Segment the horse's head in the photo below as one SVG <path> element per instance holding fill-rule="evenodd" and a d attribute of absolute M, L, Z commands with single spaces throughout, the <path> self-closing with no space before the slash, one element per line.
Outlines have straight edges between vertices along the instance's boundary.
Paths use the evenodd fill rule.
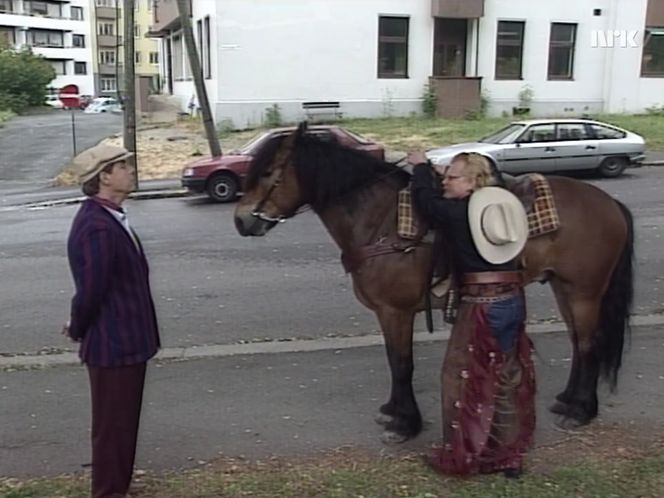
<path fill-rule="evenodd" d="M 306 123 L 301 123 L 295 131 L 288 135 L 274 137 L 262 146 L 252 161 L 245 183 L 244 194 L 238 203 L 235 210 L 235 224 L 238 231 L 242 236 L 263 236 L 278 223 L 294 215 L 299 207 L 306 203 L 302 195 L 299 185 L 294 164 L 294 150 L 298 141 L 307 131 Z"/>

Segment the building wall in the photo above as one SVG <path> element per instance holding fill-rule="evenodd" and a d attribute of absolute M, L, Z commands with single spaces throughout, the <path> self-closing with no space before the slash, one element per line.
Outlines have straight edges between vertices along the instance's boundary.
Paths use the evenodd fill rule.
<path fill-rule="evenodd" d="M 532 110 L 535 115 L 564 115 L 577 116 L 584 113 L 605 112 L 639 112 L 656 101 L 659 95 L 664 95 L 664 80 L 640 78 L 642 46 L 604 48 L 591 46 L 592 30 L 638 30 L 642 41 L 647 0 L 579 0 L 551 5 L 547 8 L 530 0 L 491 0 L 486 2 L 485 16 L 480 20 L 480 73 L 483 77 L 483 91 L 491 99 L 490 114 L 510 113 L 513 106 L 518 105 L 518 93 L 527 83 L 534 91 Z M 494 78 L 495 70 L 497 26 L 499 20 L 514 21 L 525 21 L 523 60 L 523 80 L 500 81 Z M 574 61 L 574 79 L 567 81 L 548 81 L 547 76 L 550 27 L 551 22 L 578 23 Z M 601 9 L 601 15 L 593 16 L 593 9 Z"/>
<path fill-rule="evenodd" d="M 82 94 L 90 93 L 94 91 L 92 56 L 92 50 L 89 41 L 91 37 L 89 20 L 91 16 L 90 6 L 88 0 L 73 0 L 62 4 L 61 17 L 42 17 L 31 15 L 25 15 L 28 6 L 22 1 L 14 0 L 14 13 L 0 13 L 0 26 L 14 30 L 15 47 L 20 47 L 31 44 L 28 30 L 35 29 L 55 30 L 63 33 L 63 47 L 31 47 L 34 53 L 52 61 L 64 61 L 65 74 L 57 76 L 49 85 L 54 91 L 68 84 L 76 84 Z M 73 47 L 72 38 L 74 34 L 85 35 L 86 45 L 83 49 Z M 81 75 L 74 74 L 74 62 L 85 62 L 87 74 Z M 77 20 L 71 19 L 71 7 L 80 7 L 83 11 L 83 20 Z"/>
<path fill-rule="evenodd" d="M 239 127 L 255 125 L 263 121 L 265 108 L 273 104 L 279 104 L 284 119 L 292 121 L 304 118 L 301 101 L 341 101 L 343 114 L 371 116 L 406 115 L 420 110 L 420 99 L 432 67 L 432 35 L 433 23 L 430 0 L 386 0 L 379 2 L 360 2 L 353 0 L 337 0 L 330 2 L 315 0 L 281 0 L 277 2 L 266 2 L 259 0 L 226 0 L 217 2 L 219 9 L 218 28 L 219 96 L 216 112 L 218 119 L 231 119 Z M 409 79 L 377 79 L 378 14 L 410 17 L 409 30 Z"/>
<path fill-rule="evenodd" d="M 135 40 L 135 51 L 140 54 L 140 60 L 135 66 L 135 74 L 138 76 L 153 76 L 153 87 L 156 91 L 159 86 L 159 44 L 158 40 L 146 37 L 152 23 L 152 0 L 136 0 L 135 22 L 139 27 L 139 35 Z M 151 53 L 155 54 L 154 62 L 151 62 L 150 57 Z"/>
<path fill-rule="evenodd" d="M 301 104 L 305 101 L 340 101 L 343 115 L 373 117 L 419 113 L 424 87 L 432 73 L 434 19 L 430 0 L 385 0 L 379 1 L 333 0 L 194 0 L 192 21 L 196 33 L 196 21 L 209 14 L 212 20 L 212 78 L 206 81 L 217 123 L 226 122 L 236 127 L 254 126 L 264 121 L 266 108 L 278 103 L 284 121 L 295 121 L 305 117 Z M 608 112 L 642 112 L 646 107 L 664 104 L 664 78 L 641 78 L 640 72 L 643 37 L 648 0 L 580 0 L 551 3 L 529 0 L 484 0 L 484 17 L 469 21 L 466 76 L 480 76 L 483 94 L 490 100 L 489 113 L 496 115 L 511 113 L 525 84 L 535 92 L 531 107 L 532 115 L 578 116 L 585 113 Z M 380 15 L 409 16 L 408 79 L 381 79 L 377 77 L 378 19 Z M 495 80 L 497 24 L 499 20 L 525 21 L 522 80 Z M 577 23 L 573 78 L 565 81 L 547 79 L 551 22 Z M 590 43 L 593 30 L 640 30 L 639 47 L 597 48 Z M 193 84 L 187 75 L 174 83 L 173 93 L 179 97 L 184 111 L 193 93 Z"/>

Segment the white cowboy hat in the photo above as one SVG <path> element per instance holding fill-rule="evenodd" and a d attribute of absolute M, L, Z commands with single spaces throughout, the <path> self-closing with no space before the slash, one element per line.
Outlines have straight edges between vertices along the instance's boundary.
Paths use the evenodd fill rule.
<path fill-rule="evenodd" d="M 471 234 L 476 247 L 480 255 L 489 263 L 500 264 L 511 260 L 518 256 L 524 247 L 528 237 L 528 224 L 527 215 L 523 206 L 517 197 L 507 190 L 497 187 L 483 187 L 472 194 L 469 201 L 468 214 Z"/>

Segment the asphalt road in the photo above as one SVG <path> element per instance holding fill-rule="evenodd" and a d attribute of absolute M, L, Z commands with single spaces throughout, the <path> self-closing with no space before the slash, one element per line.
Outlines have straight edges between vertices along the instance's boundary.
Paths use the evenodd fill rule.
<path fill-rule="evenodd" d="M 148 372 L 136 465 L 139 469 L 160 470 L 200 466 L 220 455 L 262 460 L 272 456 L 300 456 L 350 445 L 382 454 L 409 451 L 423 452 L 440 437 L 439 372 L 444 345 L 441 341 L 416 344 L 414 389 L 425 421 L 423 434 L 403 446 L 387 447 L 380 443 L 381 428 L 372 421 L 380 404 L 385 401 L 389 391 L 389 376 L 382 346 L 273 354 L 255 354 L 179 362 L 151 363 Z M 89 423 L 89 390 L 85 368 L 75 366 L 0 373 L 0 476 L 32 477 L 79 471 L 90 462 Z M 638 428 L 659 435 L 664 427 L 664 367 L 661 359 L 664 352 L 663 327 L 636 329 L 621 373 L 618 393 L 610 396 L 603 387 L 600 391 L 600 419 L 604 424 Z M 553 444 L 567 435 L 554 428 L 554 417 L 545 409 L 564 385 L 569 367 L 569 342 L 564 334 L 533 334 L 537 355 L 537 445 Z"/>
<path fill-rule="evenodd" d="M 358 303 L 353 296 L 350 279 L 345 275 L 339 262 L 339 252 L 315 215 L 307 213 L 278 227 L 265 238 L 241 238 L 236 233 L 232 222 L 233 205 L 220 205 L 192 198 L 127 202 L 130 220 L 141 236 L 152 264 L 153 289 L 165 347 L 178 347 L 272 340 L 311 339 L 329 336 L 350 336 L 379 333 L 375 317 Z M 59 334 L 60 326 L 67 318 L 72 285 L 65 253 L 65 239 L 77 205 L 33 211 L 7 211 L 0 214 L 0 353 L 30 353 L 73 348 Z M 664 224 L 664 204 L 660 198 L 664 187 L 664 168 L 642 168 L 616 180 L 592 180 L 598 185 L 623 201 L 632 208 L 636 218 L 637 249 L 636 315 L 664 314 L 662 235 Z M 558 320 L 555 303 L 548 286 L 529 286 L 529 319 L 535 321 Z M 435 320 L 437 327 L 443 326 L 437 314 Z"/>
<path fill-rule="evenodd" d="M 39 115 L 20 116 L 12 119 L 4 126 L 0 137 L 0 190 L 17 189 L 34 190 L 35 186 L 45 183 L 59 174 L 63 167 L 73 158 L 73 146 L 71 122 L 71 111 L 53 111 Z M 122 130 L 122 115 L 114 114 L 85 114 L 79 111 L 75 111 L 77 151 L 81 151 L 96 144 L 101 140 Z"/>

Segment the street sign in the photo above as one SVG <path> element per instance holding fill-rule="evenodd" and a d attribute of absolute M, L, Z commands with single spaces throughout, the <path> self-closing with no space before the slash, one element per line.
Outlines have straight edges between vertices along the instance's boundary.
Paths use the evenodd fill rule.
<path fill-rule="evenodd" d="M 72 85 L 67 85 L 61 88 L 58 93 L 58 97 L 65 107 L 72 109 L 80 107 L 80 100 L 79 89 L 77 85 L 70 84 Z"/>

